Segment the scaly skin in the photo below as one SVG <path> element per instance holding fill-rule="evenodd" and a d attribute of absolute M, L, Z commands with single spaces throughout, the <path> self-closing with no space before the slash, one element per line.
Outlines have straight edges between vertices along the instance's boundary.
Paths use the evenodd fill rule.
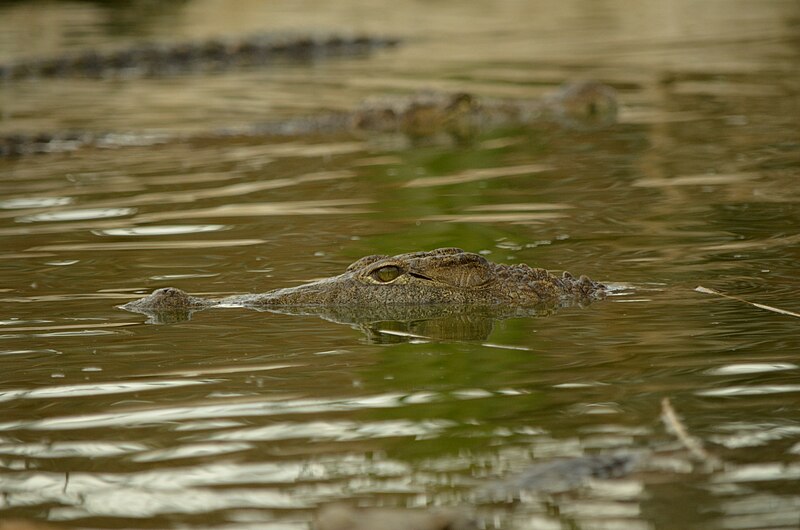
<path fill-rule="evenodd" d="M 260 294 L 235 295 L 219 299 L 207 299 L 191 296 L 176 288 L 162 288 L 141 299 L 126 304 L 121 308 L 133 311 L 165 311 L 190 310 L 223 305 L 247 307 L 366 307 L 438 305 L 500 306 L 533 307 L 544 303 L 562 300 L 588 301 L 605 295 L 605 287 L 585 277 L 576 278 L 566 272 L 561 276 L 556 276 L 541 268 L 532 268 L 526 265 L 505 265 L 492 263 L 479 255 L 456 248 L 441 248 L 428 252 L 416 252 L 393 256 L 375 255 L 364 257 L 350 265 L 343 274 L 295 287 L 275 290 Z"/>

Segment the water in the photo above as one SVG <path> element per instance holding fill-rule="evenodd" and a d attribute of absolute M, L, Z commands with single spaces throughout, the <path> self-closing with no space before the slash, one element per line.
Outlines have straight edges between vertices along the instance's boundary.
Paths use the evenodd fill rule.
<path fill-rule="evenodd" d="M 631 449 L 656 451 L 656 467 L 563 493 L 472 507 L 487 528 L 796 528 L 800 523 L 798 319 L 695 290 L 698 285 L 798 313 L 800 125 L 800 11 L 796 2 L 563 2 L 547 7 L 509 0 L 490 3 L 238 2 L 195 1 L 162 8 L 66 2 L 7 3 L 0 6 L 0 56 L 3 60 L 133 42 L 299 29 L 363 31 L 406 37 L 406 45 L 365 58 L 342 58 L 297 65 L 153 79 L 35 80 L 6 83 L 0 90 L 1 132 L 76 129 L 185 133 L 356 106 L 365 98 L 432 88 L 506 97 L 539 97 L 571 78 L 597 78 L 617 87 L 623 105 L 618 125 L 598 132 L 547 128 L 491 131 L 467 146 L 343 135 L 292 138 L 266 143 L 256 138 L 103 149 L 0 160 L 0 298 L 0 517 L 22 517 L 77 528 L 305 529 L 320 504 L 341 499 L 366 506 L 464 506 L 472 488 L 551 458 Z M 115 306 L 169 284 L 203 296 L 257 292 L 336 274 L 360 256 L 457 245 L 502 263 L 522 262 L 585 275 L 627 287 L 605 301 L 548 315 L 440 325 L 434 322 L 348 324 L 320 318 L 232 309 L 200 311 L 188 321 L 156 326 Z M 694 464 L 658 419 L 662 397 L 669 397 L 693 435 L 726 464 L 714 472 Z"/>

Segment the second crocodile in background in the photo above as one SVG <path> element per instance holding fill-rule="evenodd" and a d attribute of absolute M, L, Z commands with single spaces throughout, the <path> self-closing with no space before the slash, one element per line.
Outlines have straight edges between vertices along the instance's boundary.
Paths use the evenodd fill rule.
<path fill-rule="evenodd" d="M 373 255 L 362 258 L 350 265 L 343 274 L 294 287 L 275 290 L 259 294 L 234 295 L 219 299 L 209 299 L 192 296 L 177 288 L 162 288 L 143 298 L 123 305 L 123 309 L 143 313 L 194 310 L 217 306 L 265 308 L 282 307 L 342 307 L 381 308 L 387 306 L 452 305 L 533 307 L 565 301 L 581 303 L 604 297 L 607 287 L 584 276 L 577 278 L 566 272 L 559 276 L 540 268 L 533 268 L 523 264 L 507 265 L 490 262 L 480 255 L 457 248 L 441 248 L 432 251 L 408 253 L 393 256 Z"/>
<path fill-rule="evenodd" d="M 449 139 L 460 142 L 485 132 L 504 127 L 534 127 L 552 124 L 571 130 L 593 130 L 610 126 L 616 122 L 618 107 L 616 92 L 612 87 L 595 81 L 585 80 L 565 84 L 553 93 L 540 98 L 516 99 L 499 99 L 467 93 L 420 93 L 407 96 L 397 96 L 367 100 L 355 110 L 324 112 L 304 116 L 186 134 L 127 132 L 55 131 L 48 133 L 26 133 L 0 134 L 0 157 L 13 157 L 32 154 L 66 152 L 88 147 L 111 148 L 129 146 L 144 146 L 177 142 L 203 141 L 250 137 L 266 139 L 318 135 L 333 137 L 338 134 L 353 135 L 364 138 L 399 135 L 412 139 L 438 140 Z"/>
<path fill-rule="evenodd" d="M 113 50 L 89 50 L 65 54 L 54 57 L 20 60 L 0 65 L 0 81 L 17 81 L 25 79 L 69 78 L 162 77 L 198 71 L 217 72 L 237 67 L 249 67 L 269 65 L 281 60 L 298 61 L 309 61 L 325 57 L 366 55 L 376 50 L 395 47 L 400 41 L 394 38 L 366 36 L 301 36 L 254 34 L 246 37 L 169 43 L 141 43 L 130 47 Z"/>

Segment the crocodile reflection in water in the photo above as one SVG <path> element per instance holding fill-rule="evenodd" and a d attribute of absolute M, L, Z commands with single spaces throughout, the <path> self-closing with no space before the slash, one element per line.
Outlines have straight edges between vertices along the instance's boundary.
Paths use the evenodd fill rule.
<path fill-rule="evenodd" d="M 185 135 L 130 133 L 99 133 L 84 131 L 65 131 L 36 134 L 8 134 L 0 137 L 0 156 L 16 156 L 40 153 L 63 152 L 91 146 L 108 148 L 132 145 L 145 146 L 171 142 L 217 140 L 225 138 L 246 137 L 265 138 L 345 134 L 372 137 L 388 134 L 400 134 L 413 139 L 447 138 L 461 141 L 480 133 L 504 127 L 533 127 L 551 124 L 573 129 L 594 129 L 609 126 L 616 121 L 618 106 L 616 92 L 609 86 L 593 81 L 568 83 L 551 95 L 538 99 L 502 99 L 482 97 L 467 93 L 427 93 L 368 101 L 353 111 L 332 112 Z"/>
<path fill-rule="evenodd" d="M 432 251 L 401 254 L 395 256 L 373 255 L 362 258 L 350 265 L 343 274 L 290 288 L 279 289 L 259 294 L 235 295 L 219 299 L 209 299 L 192 296 L 177 288 L 162 288 L 143 298 L 124 304 L 121 308 L 151 316 L 153 321 L 166 321 L 188 318 L 192 311 L 213 307 L 246 307 L 294 313 L 311 313 L 337 322 L 358 323 L 388 321 L 424 321 L 448 316 L 464 318 L 467 314 L 481 322 L 487 319 L 536 313 L 562 305 L 590 302 L 605 295 L 606 287 L 583 276 L 576 278 L 566 272 L 559 277 L 542 268 L 532 268 L 525 264 L 507 265 L 492 263 L 480 255 L 457 248 L 441 248 Z M 475 328 L 466 324 L 465 329 Z"/>
<path fill-rule="evenodd" d="M 586 304 L 586 300 L 559 300 L 540 303 L 533 307 L 484 306 L 462 305 L 396 305 L 372 307 L 366 306 L 277 306 L 249 307 L 255 310 L 285 315 L 304 316 L 314 316 L 333 323 L 347 325 L 361 332 L 368 343 L 383 344 L 405 342 L 412 340 L 457 341 L 486 341 L 491 334 L 496 321 L 511 318 L 547 317 L 563 307 Z M 169 324 L 190 320 L 197 308 L 156 309 L 128 304 L 119 307 L 127 310 L 145 315 L 149 324 Z"/>

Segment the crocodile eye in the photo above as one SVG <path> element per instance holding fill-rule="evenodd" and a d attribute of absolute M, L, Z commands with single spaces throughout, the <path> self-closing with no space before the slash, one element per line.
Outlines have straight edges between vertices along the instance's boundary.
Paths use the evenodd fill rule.
<path fill-rule="evenodd" d="M 391 265 L 382 267 L 376 270 L 371 273 L 372 278 L 380 282 L 385 283 L 390 282 L 394 280 L 402 274 L 401 268 Z"/>

